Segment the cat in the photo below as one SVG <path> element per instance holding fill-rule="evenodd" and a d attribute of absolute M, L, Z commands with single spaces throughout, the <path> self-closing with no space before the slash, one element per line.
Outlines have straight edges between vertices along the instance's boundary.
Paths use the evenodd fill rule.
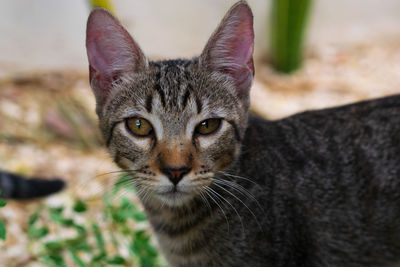
<path fill-rule="evenodd" d="M 42 197 L 61 191 L 65 186 L 65 182 L 60 179 L 54 179 L 50 180 L 36 177 L 30 178 L 17 174 L 0 170 L 0 198 L 15 199 L 28 199 Z"/>
<path fill-rule="evenodd" d="M 280 120 L 269 121 L 248 114 L 250 89 L 254 75 L 253 52 L 254 35 L 252 11 L 245 1 L 239 1 L 228 12 L 210 38 L 200 56 L 189 60 L 148 61 L 136 42 L 114 17 L 104 9 L 95 9 L 88 18 L 86 44 L 89 63 L 90 83 L 96 99 L 99 125 L 110 155 L 119 166 L 131 174 L 130 185 L 134 185 L 165 257 L 171 266 L 271 266 L 275 267 L 328 266 L 352 267 L 369 266 L 393 266 L 400 261 L 400 95 L 328 109 L 303 112 Z"/>

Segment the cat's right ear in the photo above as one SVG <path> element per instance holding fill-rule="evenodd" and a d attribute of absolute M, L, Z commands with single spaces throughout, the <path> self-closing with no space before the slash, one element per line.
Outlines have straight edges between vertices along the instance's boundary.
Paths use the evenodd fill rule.
<path fill-rule="evenodd" d="M 113 15 L 105 9 L 101 8 L 96 8 L 91 13 L 87 21 L 86 42 L 86 46 L 89 63 L 89 72 L 90 83 L 96 97 L 98 108 L 104 104 L 113 87 L 113 83 L 119 82 L 133 73 L 138 72 L 146 68 L 148 64 L 147 60 L 140 48 L 127 31 L 121 25 Z"/>
<path fill-rule="evenodd" d="M 253 14 L 246 1 L 239 1 L 229 10 L 220 24 L 209 40 L 200 57 L 200 63 L 213 71 L 226 74 L 230 77 L 234 84 L 239 97 L 243 99 L 248 99 L 249 90 L 253 79 L 254 73 L 253 53 L 254 45 Z"/>

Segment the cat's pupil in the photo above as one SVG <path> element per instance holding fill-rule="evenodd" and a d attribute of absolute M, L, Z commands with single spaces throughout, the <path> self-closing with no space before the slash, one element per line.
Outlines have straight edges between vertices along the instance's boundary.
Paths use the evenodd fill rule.
<path fill-rule="evenodd" d="M 208 128 L 209 127 L 208 120 L 204 121 L 201 123 L 201 126 Z"/>
<path fill-rule="evenodd" d="M 142 125 L 142 123 L 140 119 L 137 119 L 136 121 L 136 125 L 138 129 L 140 129 Z"/>

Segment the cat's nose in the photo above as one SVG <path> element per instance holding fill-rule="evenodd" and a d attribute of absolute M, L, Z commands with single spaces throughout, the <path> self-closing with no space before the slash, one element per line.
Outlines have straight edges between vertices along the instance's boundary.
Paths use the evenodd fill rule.
<path fill-rule="evenodd" d="M 184 166 L 182 167 L 166 167 L 161 169 L 161 172 L 165 174 L 174 185 L 177 185 L 183 177 L 186 174 L 190 172 L 191 168 Z"/>

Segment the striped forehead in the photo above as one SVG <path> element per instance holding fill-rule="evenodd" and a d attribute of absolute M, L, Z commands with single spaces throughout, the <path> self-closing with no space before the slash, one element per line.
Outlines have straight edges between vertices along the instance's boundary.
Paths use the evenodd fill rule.
<path fill-rule="evenodd" d="M 158 108 L 167 112 L 178 112 L 180 113 L 187 109 L 191 99 L 195 101 L 197 106 L 197 112 L 200 113 L 201 109 L 201 100 L 193 89 L 193 85 L 191 83 L 190 73 L 188 67 L 191 61 L 183 60 L 168 60 L 170 61 L 152 62 L 152 64 L 155 68 L 155 83 L 151 94 L 147 96 L 146 103 L 146 108 L 150 113 L 155 106 L 155 102 L 160 105 L 156 105 Z"/>

